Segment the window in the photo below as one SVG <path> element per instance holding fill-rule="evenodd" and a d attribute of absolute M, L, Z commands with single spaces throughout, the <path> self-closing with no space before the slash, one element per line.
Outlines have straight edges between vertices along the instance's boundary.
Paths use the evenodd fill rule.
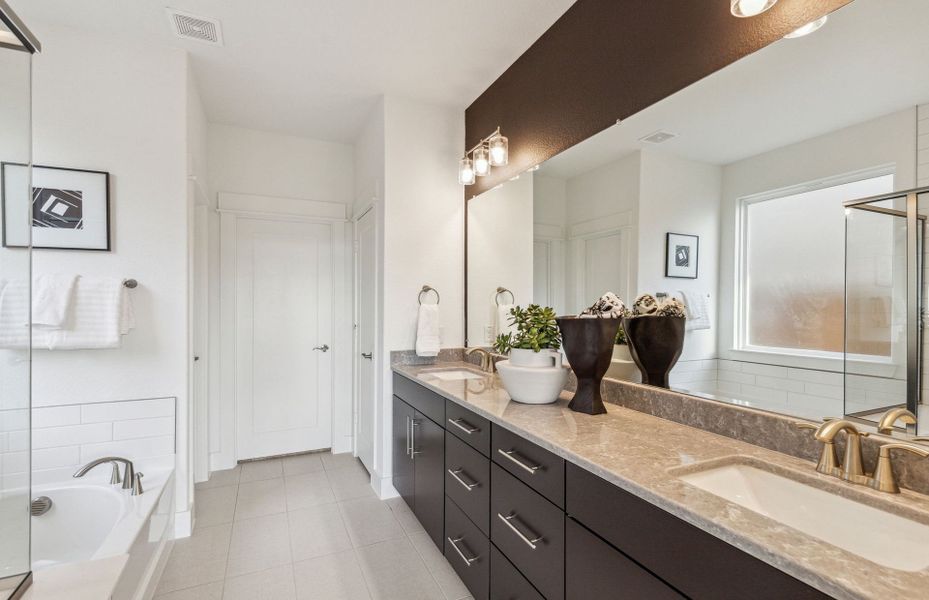
<path fill-rule="evenodd" d="M 739 293 L 741 300 L 740 349 L 763 350 L 807 356 L 844 352 L 845 277 L 845 201 L 893 192 L 893 174 L 885 174 L 811 189 L 807 187 L 742 200 L 741 270 Z M 850 352 L 881 356 L 890 356 L 890 329 L 886 328 L 879 336 L 871 335 L 867 343 L 860 348 L 849 348 Z M 867 290 L 870 309 L 888 314 L 876 316 L 890 320 L 893 289 L 889 287 Z M 892 253 L 894 217 L 885 216 L 884 226 L 890 233 L 883 246 Z"/>

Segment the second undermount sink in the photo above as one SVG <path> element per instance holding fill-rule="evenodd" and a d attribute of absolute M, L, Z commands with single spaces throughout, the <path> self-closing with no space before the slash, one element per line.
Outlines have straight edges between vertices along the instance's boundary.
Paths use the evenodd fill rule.
<path fill-rule="evenodd" d="M 823 489 L 747 464 L 736 463 L 713 467 L 678 476 L 687 483 L 885 567 L 907 571 L 919 571 L 929 567 L 929 525 L 906 518 L 829 492 Z"/>
<path fill-rule="evenodd" d="M 463 369 L 457 369 L 455 370 L 429 371 L 424 373 L 443 381 L 453 381 L 477 379 L 483 379 L 484 375 Z"/>

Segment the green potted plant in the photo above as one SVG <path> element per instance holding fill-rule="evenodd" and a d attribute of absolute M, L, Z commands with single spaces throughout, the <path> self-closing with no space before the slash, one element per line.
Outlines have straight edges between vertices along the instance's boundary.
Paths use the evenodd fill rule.
<path fill-rule="evenodd" d="M 514 333 L 499 334 L 493 345 L 494 350 L 502 354 L 508 354 L 512 365 L 524 367 L 545 367 L 560 366 L 561 334 L 557 324 L 554 309 L 533 304 L 524 309 L 519 306 L 514 307 L 510 313 L 510 323 L 516 328 Z"/>

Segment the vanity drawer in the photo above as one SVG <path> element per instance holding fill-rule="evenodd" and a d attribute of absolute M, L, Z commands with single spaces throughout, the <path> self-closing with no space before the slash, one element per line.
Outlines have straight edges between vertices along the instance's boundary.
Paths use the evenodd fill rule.
<path fill-rule="evenodd" d="M 485 536 L 489 536 L 490 472 L 490 461 L 446 430 L 445 479 L 445 494 L 478 526 Z"/>
<path fill-rule="evenodd" d="M 695 598 L 734 599 L 823 599 L 827 596 L 785 573 L 573 464 L 567 466 L 567 491 L 566 506 L 568 514 L 660 578 L 687 596 Z"/>
<path fill-rule="evenodd" d="M 445 429 L 449 431 L 485 456 L 489 457 L 490 453 L 491 426 L 489 421 L 458 404 L 450 400 L 446 400 L 445 415 L 446 413 Z"/>
<path fill-rule="evenodd" d="M 490 600 L 546 600 L 537 591 L 495 546 L 491 545 L 491 571 Z"/>
<path fill-rule="evenodd" d="M 565 470 L 565 461 L 556 455 L 501 427 L 492 425 L 492 460 L 517 478 L 522 481 L 560 507 L 564 508 Z"/>
<path fill-rule="evenodd" d="M 549 600 L 562 600 L 564 596 L 564 512 L 494 463 L 491 468 L 491 540 L 533 585 Z"/>
<path fill-rule="evenodd" d="M 396 373 L 393 376 L 393 394 L 436 423 L 445 428 L 445 399 L 424 386 Z"/>
<path fill-rule="evenodd" d="M 611 598 L 632 599 L 647 598 L 651 600 L 681 600 L 685 597 L 589 531 L 569 517 L 566 522 L 566 577 L 566 599 L 595 598 Z"/>
<path fill-rule="evenodd" d="M 488 600 L 491 563 L 490 558 L 490 543 L 488 539 L 450 499 L 446 498 L 445 519 L 445 534 L 444 553 L 446 558 L 476 600 Z"/>

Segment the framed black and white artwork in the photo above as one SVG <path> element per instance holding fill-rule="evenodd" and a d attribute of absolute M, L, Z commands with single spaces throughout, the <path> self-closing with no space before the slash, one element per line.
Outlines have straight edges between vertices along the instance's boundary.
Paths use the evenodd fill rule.
<path fill-rule="evenodd" d="M 31 238 L 33 248 L 110 251 L 109 212 L 109 176 L 106 172 L 33 165 L 30 191 L 28 165 L 16 163 L 1 163 L 0 168 L 0 199 L 2 203 L 2 242 L 4 247 L 27 247 Z"/>
<path fill-rule="evenodd" d="M 698 275 L 699 236 L 694 235 L 681 234 L 668 232 L 666 239 L 666 277 L 696 279 Z"/>

